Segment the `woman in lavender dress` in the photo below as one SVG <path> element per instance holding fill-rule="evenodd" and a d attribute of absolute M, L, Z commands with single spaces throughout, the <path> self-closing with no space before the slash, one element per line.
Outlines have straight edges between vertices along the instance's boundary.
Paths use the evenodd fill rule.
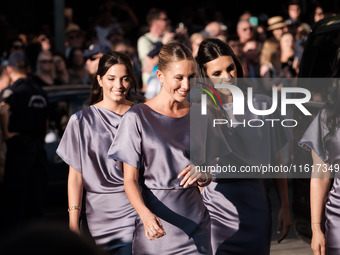
<path fill-rule="evenodd" d="M 270 250 L 271 230 L 271 209 L 263 179 L 259 178 L 254 178 L 250 175 L 232 179 L 223 173 L 215 175 L 211 184 L 202 189 L 203 200 L 209 211 L 211 219 L 212 247 L 214 254 L 269 254 Z M 224 149 L 225 155 L 220 154 L 219 165 L 224 166 L 233 165 L 239 170 L 241 166 L 264 165 L 271 164 L 272 160 L 277 160 L 281 148 L 290 138 L 288 131 L 277 124 L 273 128 L 267 123 L 260 127 L 256 128 L 240 125 L 230 127 L 231 134 L 226 139 L 226 144 Z M 200 74 L 203 78 L 210 78 L 213 82 L 232 81 L 240 86 L 237 78 L 242 78 L 243 74 L 241 65 L 228 45 L 218 39 L 206 39 L 200 45 L 196 60 L 199 66 Z M 287 183 L 285 178 L 280 179 L 273 179 L 276 186 L 281 204 L 278 220 L 279 242 L 284 239 L 288 233 L 291 222 L 290 221 Z M 229 89 L 219 89 L 224 108 L 219 110 L 235 123 L 240 123 L 244 120 L 256 119 L 264 121 L 264 116 L 257 116 L 250 112 L 247 106 L 244 115 L 237 116 L 233 115 L 233 96 Z M 262 110 L 269 109 L 272 103 L 270 98 L 264 95 L 254 95 L 253 100 L 254 108 Z M 280 119 L 279 115 L 275 112 L 269 116 L 265 116 L 269 119 Z"/>
<path fill-rule="evenodd" d="M 124 162 L 124 183 L 127 196 L 139 215 L 136 221 L 136 226 L 133 243 L 133 253 L 138 255 L 169 254 L 211 254 L 210 237 L 210 219 L 206 208 L 203 203 L 197 184 L 201 185 L 208 180 L 204 174 L 191 172 L 190 167 L 189 143 L 190 137 L 189 130 L 190 116 L 189 112 L 190 106 L 186 99 L 190 90 L 189 79 L 195 77 L 195 62 L 191 52 L 186 46 L 176 42 L 171 42 L 162 47 L 159 56 L 159 68 L 157 75 L 162 85 L 160 93 L 144 104 L 135 105 L 123 118 L 112 146 L 109 152 L 110 157 Z M 141 184 L 141 191 L 138 185 Z"/>
<path fill-rule="evenodd" d="M 111 254 L 122 254 L 127 255 L 131 254 L 132 240 L 136 214 L 124 193 L 122 163 L 107 158 L 107 152 L 115 136 L 123 115 L 130 110 L 133 103 L 127 100 L 130 94 L 130 87 L 136 87 L 136 82 L 133 73 L 130 59 L 125 54 L 116 52 L 109 52 L 100 59 L 96 79 L 93 84 L 91 98 L 89 107 L 72 115 L 57 150 L 58 155 L 69 165 L 68 194 L 69 204 L 69 225 L 71 230 L 79 233 L 79 218 L 83 193 L 83 187 L 86 191 L 86 214 L 89 230 L 96 243 L 101 246 Z"/>
<path fill-rule="evenodd" d="M 333 85 L 330 89 L 326 104 L 314 119 L 306 131 L 299 143 L 304 149 L 311 151 L 314 166 L 311 178 L 310 185 L 311 219 L 312 239 L 311 246 L 315 255 L 335 255 L 340 254 L 340 160 L 340 89 L 339 80 L 335 80 Z M 339 47 L 335 60 L 333 77 L 340 77 L 340 49 Z M 325 224 L 323 228 L 323 213 L 325 213 Z M 332 185 L 332 177 L 334 178 Z M 325 228 L 325 233 L 322 232 Z"/>

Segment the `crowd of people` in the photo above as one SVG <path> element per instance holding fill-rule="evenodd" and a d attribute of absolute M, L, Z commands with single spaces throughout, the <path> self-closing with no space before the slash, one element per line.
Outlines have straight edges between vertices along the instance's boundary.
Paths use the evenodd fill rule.
<path fill-rule="evenodd" d="M 118 22 L 113 15 L 114 1 L 106 1 L 91 32 L 91 39 L 69 15 L 66 30 L 65 52 L 54 51 L 51 37 L 41 32 L 30 41 L 24 33 L 16 35 L 3 55 L 1 66 L 0 94 L 1 139 L 6 142 L 6 155 L 1 166 L 0 180 L 4 182 L 5 204 L 5 216 L 10 227 L 18 227 L 25 222 L 26 215 L 15 208 L 19 204 L 31 214 L 29 218 L 41 218 L 43 209 L 43 185 L 38 185 L 45 182 L 44 136 L 48 127 L 47 100 L 43 87 L 74 84 L 92 87 L 89 106 L 71 116 L 56 152 L 69 166 L 68 193 L 69 228 L 74 232 L 82 233 L 79 223 L 83 209 L 89 231 L 98 247 L 111 254 L 269 254 L 272 235 L 271 209 L 264 180 L 260 178 L 241 178 L 231 179 L 195 170 L 192 153 L 203 156 L 195 163 L 207 165 L 213 162 L 238 167 L 245 164 L 285 164 L 283 153 L 284 147 L 291 139 L 290 130 L 282 126 L 270 127 L 269 123 L 258 129 L 223 126 L 207 136 L 206 123 L 200 121 L 199 139 L 193 139 L 190 134 L 195 102 L 189 102 L 190 82 L 193 78 L 231 80 L 247 94 L 240 79 L 249 77 L 257 94 L 253 99 L 254 108 L 266 110 L 271 106 L 270 96 L 274 87 L 280 91 L 282 84 L 273 82 L 277 78 L 297 78 L 304 46 L 313 25 L 301 20 L 301 7 L 299 1 L 291 0 L 287 6 L 288 18 L 278 15 L 267 18 L 265 24 L 259 23 L 259 18 L 248 12 L 243 13 L 235 26 L 235 34 L 230 34 L 226 25 L 216 20 L 209 21 L 201 30 L 195 31 L 182 22 L 173 28 L 165 9 L 151 8 L 145 17 L 149 28 L 140 35 L 135 46 L 126 35 L 139 25 L 137 17 L 125 2 L 121 7 L 129 18 Z M 288 235 L 291 223 L 289 208 L 287 178 L 273 178 L 280 204 L 276 239 L 280 242 Z M 316 254 L 325 248 L 324 236 L 320 232 L 322 200 L 326 195 L 330 182 L 322 183 L 314 181 L 312 187 L 321 187 L 323 191 L 312 210 L 313 248 Z M 317 144 L 324 133 L 315 135 L 309 130 L 300 145 L 311 150 L 315 162 L 336 162 L 336 155 L 329 160 L 326 156 L 327 146 Z M 232 120 L 238 120 L 233 111 L 233 95 L 229 89 L 220 88 L 215 91 L 222 99 L 221 107 L 209 105 L 208 110 Z M 329 119 L 337 114 L 335 98 L 320 118 L 335 137 L 337 133 Z M 335 14 L 315 2 L 314 22 Z M 328 254 L 338 254 L 340 248 L 337 241 L 326 235 Z M 257 116 L 248 110 L 243 116 L 245 120 L 254 119 L 261 120 L 262 116 Z M 217 152 L 208 141 L 213 137 L 224 149 Z M 338 227 L 328 224 L 328 233 L 335 233 Z M 318 129 L 318 122 L 312 124 L 310 130 Z M 257 84 L 257 78 L 271 78 Z M 324 144 L 333 146 L 328 136 Z M 275 111 L 272 118 L 281 118 Z"/>

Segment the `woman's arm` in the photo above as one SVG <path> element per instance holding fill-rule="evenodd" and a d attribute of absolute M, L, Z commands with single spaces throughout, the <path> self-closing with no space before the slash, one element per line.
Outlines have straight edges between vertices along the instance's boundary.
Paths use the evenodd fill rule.
<path fill-rule="evenodd" d="M 138 179 L 139 178 L 138 169 L 123 162 L 124 168 L 124 182 L 125 192 L 131 204 L 139 215 L 143 223 L 145 231 L 145 235 L 149 240 L 153 240 L 155 238 L 160 238 L 166 234 L 161 223 L 160 219 L 149 210 L 146 206 L 144 202 L 139 188 Z"/>
<path fill-rule="evenodd" d="M 311 247 L 315 255 L 325 255 L 325 239 L 324 234 L 321 227 L 322 221 L 322 217 L 324 209 L 324 206 L 326 202 L 328 193 L 330 186 L 331 180 L 329 172 L 323 172 L 313 172 L 310 184 L 310 193 L 311 215 L 311 220 L 312 238 Z M 322 161 L 318 155 L 312 150 L 313 165 L 314 169 L 318 169 L 317 164 L 326 164 L 328 169 L 329 165 Z"/>
<path fill-rule="evenodd" d="M 69 168 L 68 185 L 68 191 L 69 213 L 69 226 L 71 230 L 77 233 L 80 233 L 79 225 L 79 221 L 82 201 L 83 191 L 83 183 L 82 174 L 80 173 L 70 166 Z"/>
<path fill-rule="evenodd" d="M 278 216 L 278 224 L 277 229 L 278 239 L 278 243 L 279 243 L 288 235 L 291 224 L 291 221 L 289 207 L 288 188 L 287 181 L 286 177 L 284 173 L 280 173 L 283 175 L 282 178 L 274 178 L 273 180 L 275 187 L 280 203 L 280 208 Z M 278 153 L 278 158 L 279 164 L 284 164 L 284 161 L 281 149 Z"/>

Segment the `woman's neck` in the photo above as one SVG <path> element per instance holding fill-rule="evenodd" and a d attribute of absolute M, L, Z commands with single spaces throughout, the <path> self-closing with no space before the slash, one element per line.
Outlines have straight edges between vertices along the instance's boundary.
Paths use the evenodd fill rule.
<path fill-rule="evenodd" d="M 187 113 L 190 109 L 190 103 L 185 100 L 185 101 L 180 102 L 175 100 L 167 95 L 165 91 L 161 90 L 159 94 L 150 100 L 146 102 L 147 105 L 156 111 L 164 115 L 170 116 L 173 117 L 181 117 Z"/>
<path fill-rule="evenodd" d="M 119 115 L 123 115 L 132 105 L 132 102 L 129 101 L 125 99 L 124 99 L 120 101 L 115 101 L 103 100 L 95 104 L 95 105 L 106 109 Z"/>

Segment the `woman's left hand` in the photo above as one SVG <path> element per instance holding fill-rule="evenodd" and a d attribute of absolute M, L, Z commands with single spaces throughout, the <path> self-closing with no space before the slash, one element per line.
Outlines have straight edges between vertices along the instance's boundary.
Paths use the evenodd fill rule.
<path fill-rule="evenodd" d="M 277 234 L 279 235 L 278 238 L 278 243 L 285 239 L 286 236 L 288 235 L 291 224 L 290 214 L 289 211 L 289 207 L 281 207 L 279 211 L 278 220 Z"/>
<path fill-rule="evenodd" d="M 182 184 L 184 188 L 188 187 L 188 186 L 193 184 L 197 181 L 201 181 L 203 182 L 207 181 L 207 175 L 195 169 L 197 168 L 193 165 L 188 165 L 178 176 L 178 178 L 184 177 L 183 178 L 180 183 L 181 186 Z"/>

